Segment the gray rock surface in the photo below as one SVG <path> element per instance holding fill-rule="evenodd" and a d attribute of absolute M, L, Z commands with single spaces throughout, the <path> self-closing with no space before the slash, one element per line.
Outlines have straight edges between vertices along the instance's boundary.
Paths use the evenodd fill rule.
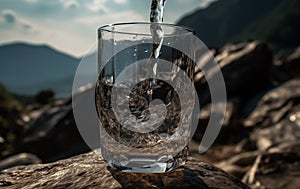
<path fill-rule="evenodd" d="M 36 156 L 32 154 L 26 153 L 22 153 L 20 154 L 14 155 L 6 158 L 0 161 L 0 171 L 6 169 L 16 166 L 23 165 L 36 164 L 41 163 L 41 160 Z"/>
<path fill-rule="evenodd" d="M 247 136 L 245 135 L 247 134 L 244 128 L 241 124 L 240 107 L 241 101 L 238 97 L 234 99 L 227 99 L 225 118 L 220 132 L 217 139 L 214 143 L 215 144 L 231 144 L 236 143 Z M 201 109 L 199 115 L 199 120 L 197 129 L 193 137 L 194 140 L 199 142 L 201 141 L 211 117 L 211 110 L 212 104 L 208 104 L 208 105 L 201 107 Z"/>
<path fill-rule="evenodd" d="M 250 140 L 254 142 L 257 146 L 258 150 L 263 151 L 271 147 L 279 145 L 283 143 L 288 143 L 288 142 L 292 143 L 300 140 L 300 105 L 293 107 L 284 119 L 277 123 L 272 126 L 264 128 L 258 128 L 253 131 L 250 135 Z"/>
<path fill-rule="evenodd" d="M 300 184 L 299 178 L 300 172 L 299 170 L 300 164 L 300 83 L 299 79 L 294 79 L 285 83 L 266 93 L 261 99 L 253 111 L 245 121 L 244 124 L 249 130 L 249 143 L 253 144 L 255 148 L 246 152 L 233 156 L 216 164 L 217 166 L 230 173 L 238 177 L 255 189 L 263 189 L 267 188 L 278 189 L 298 189 Z"/>
<path fill-rule="evenodd" d="M 272 65 L 272 54 L 267 45 L 264 43 L 258 41 L 249 42 L 236 44 L 230 44 L 223 47 L 218 54 L 215 55 L 215 59 L 219 64 L 221 68 L 224 78 L 228 97 L 248 97 L 258 92 L 263 89 L 270 84 L 270 69 Z M 195 85 L 198 92 L 200 103 L 207 103 L 210 99 L 210 95 L 208 87 L 204 76 L 200 69 L 195 75 Z"/>
<path fill-rule="evenodd" d="M 35 111 L 33 114 L 37 114 L 36 118 L 34 119 L 27 125 L 25 130 L 22 136 L 22 140 L 18 146 L 17 153 L 28 152 L 36 155 L 44 162 L 52 162 L 64 158 L 66 158 L 89 151 L 90 150 L 86 145 L 83 140 L 76 126 L 73 114 L 72 108 L 72 104 L 71 100 L 67 100 L 69 101 L 59 102 L 46 106 L 41 109 Z M 84 93 L 81 94 L 83 97 Z"/>
<path fill-rule="evenodd" d="M 189 158 L 186 165 L 168 173 L 158 174 L 124 173 L 107 167 L 102 157 L 92 152 L 84 154 L 49 164 L 41 164 L 26 166 L 22 166 L 9 169 L 0 172 L 0 187 L 7 188 L 24 188 L 28 189 L 35 188 L 70 188 L 74 189 L 79 188 L 154 188 L 196 188 L 241 189 L 248 189 L 249 187 L 236 178 L 217 168 L 210 164 L 191 158 Z"/>
<path fill-rule="evenodd" d="M 300 46 L 294 50 L 287 58 L 283 63 L 282 67 L 285 72 L 294 77 L 300 77 Z"/>
<path fill-rule="evenodd" d="M 271 126 L 277 123 L 283 119 L 292 109 L 292 108 L 299 104 L 300 100 L 300 79 L 293 79 L 281 85 L 265 94 L 256 107 L 250 115 L 244 122 L 244 127 L 255 127 L 260 126 L 264 127 Z"/>

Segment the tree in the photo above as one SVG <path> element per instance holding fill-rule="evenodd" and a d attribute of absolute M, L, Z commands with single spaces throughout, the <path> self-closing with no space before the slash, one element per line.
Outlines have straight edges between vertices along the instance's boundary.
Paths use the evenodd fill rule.
<path fill-rule="evenodd" d="M 45 105 L 54 101 L 55 97 L 55 92 L 54 94 L 53 90 L 49 89 L 45 90 L 43 90 L 39 92 L 35 95 L 35 99 L 37 103 L 41 105 Z"/>
<path fill-rule="evenodd" d="M 19 138 L 22 132 L 23 128 L 22 126 L 23 126 L 21 122 L 16 120 L 21 120 L 22 108 L 20 104 L 6 88 L 0 83 L 0 136 L 1 140 L 0 145 L 0 160 L 1 158 L 1 152 L 5 151 L 6 150 L 12 150 L 15 143 Z"/>

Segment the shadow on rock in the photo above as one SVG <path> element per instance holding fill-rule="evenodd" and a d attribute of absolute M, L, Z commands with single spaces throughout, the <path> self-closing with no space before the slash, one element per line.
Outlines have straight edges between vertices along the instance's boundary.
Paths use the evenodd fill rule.
<path fill-rule="evenodd" d="M 175 188 L 173 189 L 180 188 L 201 188 L 205 189 L 209 188 L 201 178 L 200 178 L 198 173 L 185 166 L 171 172 L 165 173 L 159 174 L 161 173 L 126 173 L 112 168 L 108 168 L 114 178 L 121 184 L 123 188 L 145 188 L 143 187 L 150 188 Z"/>

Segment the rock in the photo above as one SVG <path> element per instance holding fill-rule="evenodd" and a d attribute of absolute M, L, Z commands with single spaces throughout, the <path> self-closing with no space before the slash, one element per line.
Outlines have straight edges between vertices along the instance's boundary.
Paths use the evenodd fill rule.
<path fill-rule="evenodd" d="M 299 78 L 300 76 L 300 45 L 298 48 L 294 49 L 283 49 L 278 52 L 274 57 L 273 67 L 272 68 L 271 73 L 272 71 L 273 82 L 278 83 L 286 82 L 288 80 L 295 78 Z"/>
<path fill-rule="evenodd" d="M 291 189 L 295 189 L 299 188 L 299 176 L 300 172 L 299 168 L 300 164 L 300 144 L 299 140 L 294 142 L 283 142 L 275 146 L 274 146 L 263 152 L 255 151 L 247 152 L 237 155 L 229 159 L 216 164 L 217 167 L 219 167 L 243 180 L 243 181 L 247 183 L 254 189 L 264 189 L 268 188 L 277 189 L 283 189 L 287 188 Z"/>
<path fill-rule="evenodd" d="M 251 114 L 245 119 L 244 124 L 245 127 L 252 127 L 261 126 L 265 127 L 274 125 L 282 120 L 290 111 L 293 107 L 300 103 L 300 79 L 295 79 L 287 82 L 279 86 L 265 94 Z"/>
<path fill-rule="evenodd" d="M 283 61 L 282 68 L 283 70 L 291 76 L 294 77 L 300 77 L 300 46 L 294 50 L 287 58 L 287 59 Z"/>
<path fill-rule="evenodd" d="M 287 57 L 291 55 L 293 51 L 292 49 L 283 49 L 281 50 L 275 54 L 273 64 L 271 71 L 272 79 L 273 83 L 275 83 L 276 84 L 285 82 L 291 79 L 292 79 L 291 75 L 286 72 L 283 67 L 285 62 L 287 59 Z"/>
<path fill-rule="evenodd" d="M 267 149 L 273 146 L 277 146 L 278 144 L 282 144 L 282 143 L 299 141 L 300 139 L 300 105 L 294 107 L 289 110 L 290 113 L 286 115 L 286 117 L 278 123 L 268 127 L 264 128 L 258 128 L 253 131 L 250 136 L 250 140 L 252 140 L 256 145 L 258 149 L 258 150 L 262 151 Z"/>
<path fill-rule="evenodd" d="M 246 172 L 250 170 L 251 166 L 255 161 L 255 160 L 259 153 L 256 151 L 249 151 L 251 152 L 247 152 L 235 155 L 234 156 L 230 158 L 219 162 L 215 164 L 218 167 L 235 176 L 241 179 L 242 179 Z"/>
<path fill-rule="evenodd" d="M 216 61 L 218 62 L 221 68 L 225 81 L 227 92 L 228 97 L 249 97 L 269 85 L 270 85 L 270 70 L 272 63 L 272 54 L 267 45 L 258 41 L 254 41 L 252 42 L 243 43 L 237 44 L 231 44 L 226 46 L 220 50 L 220 53 L 215 56 Z M 200 103 L 204 104 L 210 101 L 210 95 L 208 87 L 204 77 L 201 71 L 200 71 L 195 74 L 195 85 L 200 99 Z"/>
<path fill-rule="evenodd" d="M 250 135 L 250 140 L 256 145 L 257 149 L 256 151 L 247 152 L 236 155 L 226 160 L 224 160 L 216 164 L 216 166 L 221 168 L 227 172 L 241 179 L 253 188 L 259 189 L 272 188 L 276 189 L 293 188 L 295 189 L 299 187 L 299 180 L 300 170 L 299 172 L 300 162 L 300 105 L 299 105 L 292 108 L 289 113 L 278 123 L 272 126 L 256 128 Z"/>
<path fill-rule="evenodd" d="M 261 186 L 276 188 L 298 188 L 300 183 L 299 180 L 300 170 L 299 172 L 300 162 L 300 106 L 299 104 L 289 109 L 289 110 L 281 121 L 272 125 L 265 127 L 258 127 L 251 133 L 250 138 L 251 141 L 256 144 L 259 154 L 257 158 L 257 170 L 253 171 L 256 176 L 255 178 L 256 182 L 249 180 L 243 180 L 254 186 L 255 183 L 259 183 L 259 186 L 254 188 L 265 188 Z M 282 178 L 279 180 L 276 178 Z"/>
<path fill-rule="evenodd" d="M 156 174 L 130 173 L 124 173 L 107 167 L 103 158 L 95 153 L 92 152 L 84 154 L 64 160 L 48 164 L 42 164 L 26 166 L 22 166 L 9 169 L 0 172 L 0 186 L 11 188 L 67 188 L 151 188 L 195 188 L 242 189 L 248 189 L 249 187 L 236 178 L 217 168 L 210 164 L 191 158 L 189 158 L 186 165 L 168 173 Z"/>
<path fill-rule="evenodd" d="M 36 155 L 44 162 L 50 162 L 55 161 L 59 159 L 70 157 L 90 150 L 86 145 L 77 129 L 74 118 L 72 108 L 72 103 L 70 99 L 68 101 L 56 103 L 45 107 L 34 113 L 39 115 L 36 119 L 29 123 L 23 135 L 21 143 L 18 147 L 17 153 L 28 152 Z"/>
<path fill-rule="evenodd" d="M 300 185 L 299 177 L 300 173 L 299 166 L 300 168 L 300 145 L 299 140 L 295 142 L 290 142 L 282 143 L 274 147 L 270 148 L 267 152 L 262 155 L 261 160 L 256 171 L 255 176 L 255 181 L 251 186 L 252 188 L 257 189 L 263 189 L 267 188 L 278 189 L 298 189 Z"/>
<path fill-rule="evenodd" d="M 245 121 L 243 125 L 250 127 L 250 133 L 249 142 L 255 145 L 256 150 L 239 154 L 215 164 L 219 167 L 243 180 L 253 188 L 258 189 L 273 188 L 278 189 L 289 188 L 299 188 L 299 178 L 300 172 L 299 170 L 300 162 L 300 86 L 299 79 L 294 79 L 283 84 L 265 94 L 252 113 Z"/>
<path fill-rule="evenodd" d="M 248 135 L 247 134 L 244 128 L 242 127 L 241 122 L 240 110 L 241 100 L 237 98 L 233 99 L 228 99 L 226 106 L 226 112 L 224 121 L 222 125 L 222 128 L 214 144 L 223 144 L 221 145 L 232 144 L 238 142 Z M 210 119 L 211 111 L 211 104 L 208 104 L 200 109 L 198 126 L 196 131 L 193 137 L 194 140 L 200 142 L 202 139 L 204 133 L 207 128 L 208 123 Z"/>
<path fill-rule="evenodd" d="M 41 160 L 36 156 L 32 154 L 26 153 L 22 153 L 4 159 L 0 161 L 0 171 L 6 169 L 17 166 L 22 165 L 36 164 L 41 163 Z"/>
<path fill-rule="evenodd" d="M 247 151 L 244 147 L 246 141 L 242 140 L 239 144 L 235 144 L 221 145 L 222 144 L 213 145 L 203 154 L 199 154 L 199 149 L 200 143 L 193 140 L 189 143 L 189 155 L 194 158 L 204 161 L 212 163 L 215 165 L 219 166 L 219 163 L 225 160 L 226 161 L 236 155 L 243 153 Z M 229 172 L 222 167 L 219 168 L 223 169 L 227 172 Z M 230 174 L 234 174 L 232 173 L 230 172 Z M 227 162 L 226 165 L 228 164 Z"/>

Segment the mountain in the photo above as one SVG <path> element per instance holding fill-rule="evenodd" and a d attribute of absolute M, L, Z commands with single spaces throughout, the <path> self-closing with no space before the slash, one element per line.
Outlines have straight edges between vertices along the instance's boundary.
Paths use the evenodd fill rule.
<path fill-rule="evenodd" d="M 220 0 L 213 3 L 205 9 L 200 9 L 193 13 L 182 18 L 178 23 L 178 24 L 187 26 L 194 29 L 198 37 L 207 45 L 220 47 L 226 43 L 242 41 L 252 39 L 262 40 L 270 43 L 273 48 L 286 48 L 298 46 L 300 43 L 300 27 L 299 23 L 300 17 L 300 0 Z"/>
<path fill-rule="evenodd" d="M 66 54 L 59 52 L 48 46 L 44 45 L 34 45 L 19 43 L 15 44 L 11 44 L 0 46 L 0 83 L 3 83 L 9 91 L 20 94 L 32 95 L 43 89 L 53 89 L 57 96 L 70 96 L 72 88 L 73 78 L 80 59 L 75 58 Z"/>

